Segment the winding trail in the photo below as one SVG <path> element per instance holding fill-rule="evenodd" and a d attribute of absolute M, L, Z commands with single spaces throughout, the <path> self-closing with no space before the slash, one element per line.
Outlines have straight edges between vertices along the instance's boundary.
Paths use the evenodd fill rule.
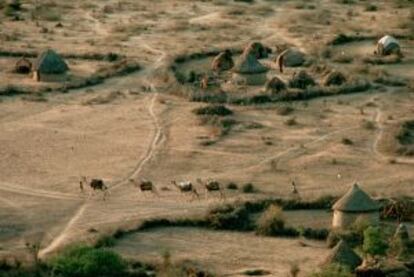
<path fill-rule="evenodd" d="M 130 178 L 137 178 L 140 174 L 144 167 L 152 158 L 158 146 L 162 143 L 164 138 L 162 126 L 161 126 L 154 110 L 155 105 L 158 97 L 158 92 L 153 82 L 149 82 L 151 89 L 154 93 L 151 99 L 150 105 L 148 107 L 148 112 L 152 119 L 155 131 L 149 144 L 147 152 L 130 174 L 122 180 L 115 183 L 110 186 L 110 191 L 114 191 L 124 185 L 127 184 Z M 59 235 L 53 239 L 50 243 L 39 252 L 39 257 L 44 258 L 57 249 L 68 240 L 74 229 L 81 230 L 75 226 L 82 217 L 87 209 L 92 208 L 93 203 L 85 201 L 79 208 Z M 157 69 L 161 66 L 163 61 L 166 56 L 165 52 L 156 50 L 145 44 L 145 47 L 154 51 L 154 52 L 161 53 L 160 57 L 156 60 L 153 66 L 148 68 L 141 73 L 145 76 L 149 76 Z"/>

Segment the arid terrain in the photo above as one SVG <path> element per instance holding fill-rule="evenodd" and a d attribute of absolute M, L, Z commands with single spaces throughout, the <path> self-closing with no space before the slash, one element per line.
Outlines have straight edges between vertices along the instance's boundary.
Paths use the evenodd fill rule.
<path fill-rule="evenodd" d="M 182 218 L 203 216 L 211 207 L 225 203 L 274 197 L 291 198 L 291 181 L 296 182 L 301 198 L 310 200 L 325 195 L 341 196 L 355 181 L 376 198 L 414 196 L 414 156 L 399 154 L 398 134 L 403 123 L 414 119 L 414 3 L 410 1 L 338 1 L 334 0 L 292 1 L 263 0 L 247 1 L 134 0 L 46 1 L 24 0 L 18 15 L 0 14 L 0 256 L 25 256 L 27 241 L 40 242 L 40 256 L 45 259 L 74 242 L 91 242 L 100 235 L 134 227 L 147 220 L 158 218 Z M 208 74 L 213 56 L 202 56 L 177 63 L 177 57 L 189 57 L 193 54 L 228 49 L 241 49 L 252 41 L 260 41 L 274 52 L 262 63 L 269 66 L 277 55 L 277 46 L 286 45 L 299 48 L 310 62 L 298 68 L 288 67 L 282 75 L 274 66 L 267 76 L 279 75 L 286 83 L 297 70 L 306 69 L 313 73 L 317 82 L 322 82 L 323 75 L 315 69 L 318 65 L 341 70 L 349 79 L 370 83 L 369 88 L 356 92 L 295 101 L 283 101 L 245 105 L 225 103 L 233 112 L 234 125 L 223 135 L 219 127 L 203 124 L 193 110 L 208 104 L 191 100 L 188 94 L 190 90 L 200 91 L 200 87 L 177 82 L 175 72 L 187 75 L 192 71 Z M 306 240 L 307 247 L 300 246 L 301 239 L 260 237 L 255 234 L 181 227 L 167 227 L 136 232 L 121 238 L 113 249 L 124 256 L 150 263 L 159 261 L 163 251 L 168 250 L 176 260 L 191 260 L 219 276 L 242 276 L 243 271 L 257 268 L 268 270 L 270 276 L 287 276 L 290 264 L 299 262 L 303 276 L 315 270 L 329 250 L 322 242 Z M 37 82 L 28 76 L 13 73 L 15 62 L 25 53 L 32 59 L 45 48 L 52 48 L 67 59 L 73 83 L 109 71 L 97 84 L 73 86 L 56 83 Z M 376 41 L 385 34 L 399 36 L 404 57 L 399 63 L 377 64 L 364 61 L 375 49 Z M 253 184 L 258 192 L 247 194 L 240 190 L 225 190 L 225 200 L 215 194 L 209 195 L 196 180 L 211 178 L 223 183 Z M 323 210 L 308 216 L 298 212 L 286 212 L 287 221 L 305 227 L 329 227 L 331 214 Z M 116 62 L 99 58 L 83 57 L 90 54 L 107 55 L 114 52 L 131 64 L 139 64 L 139 69 L 117 73 L 111 71 Z M 103 179 L 109 188 L 105 202 L 100 191 L 92 193 L 88 186 L 82 194 L 79 185 L 80 176 Z M 171 184 L 172 180 L 193 182 L 202 196 L 198 200 L 180 192 Z M 141 191 L 130 183 L 129 179 L 150 180 L 157 187 L 158 195 Z M 262 87 L 240 87 L 230 95 L 262 95 Z M 358 40 L 337 45 L 329 43 L 339 34 L 358 36 Z M 367 9 L 368 2 L 375 2 L 376 9 Z M 408 223 L 411 235 L 414 236 L 414 227 Z M 288 106 L 290 112 L 280 112 Z"/>

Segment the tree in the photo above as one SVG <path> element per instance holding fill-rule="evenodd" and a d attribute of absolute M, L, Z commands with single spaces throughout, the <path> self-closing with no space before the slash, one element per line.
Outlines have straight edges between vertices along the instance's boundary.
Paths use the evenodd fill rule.
<path fill-rule="evenodd" d="M 119 276 L 123 276 L 126 270 L 126 263 L 119 254 L 107 249 L 96 249 L 92 247 L 84 246 L 76 246 L 68 249 L 53 260 L 50 265 L 52 269 L 53 274 L 64 277 L 70 277 L 74 276 L 79 277 L 92 277 L 99 276 L 104 277 Z"/>
<path fill-rule="evenodd" d="M 388 245 L 386 241 L 383 237 L 383 235 L 380 228 L 371 226 L 367 228 L 364 232 L 363 250 L 365 254 L 374 258 L 374 260 L 379 256 L 383 256 L 385 255 L 388 248 Z"/>

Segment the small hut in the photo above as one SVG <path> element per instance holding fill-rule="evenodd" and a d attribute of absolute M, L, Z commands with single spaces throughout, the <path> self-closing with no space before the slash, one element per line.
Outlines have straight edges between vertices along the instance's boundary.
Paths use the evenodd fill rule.
<path fill-rule="evenodd" d="M 293 76 L 289 82 L 289 86 L 292 88 L 305 89 L 309 86 L 313 86 L 317 84 L 316 83 L 312 76 L 309 75 L 306 71 L 302 70 L 297 73 L 295 72 Z"/>
<path fill-rule="evenodd" d="M 326 86 L 340 86 L 346 82 L 347 80 L 345 76 L 342 72 L 337 71 L 333 70 L 335 71 L 332 71 L 326 75 L 323 81 L 323 84 Z"/>
<path fill-rule="evenodd" d="M 345 228 L 350 227 L 359 217 L 371 224 L 379 224 L 379 211 L 380 207 L 378 203 L 372 199 L 369 195 L 359 188 L 358 184 L 354 184 L 350 190 L 341 198 L 333 205 L 334 214 L 333 217 L 333 222 L 332 224 L 334 228 Z"/>
<path fill-rule="evenodd" d="M 376 53 L 381 56 L 384 56 L 392 54 L 401 54 L 400 44 L 399 43 L 394 37 L 387 35 L 378 40 Z"/>
<path fill-rule="evenodd" d="M 19 74 L 26 74 L 30 73 L 32 69 L 32 65 L 31 61 L 23 57 L 18 60 L 15 65 L 15 72 Z"/>
<path fill-rule="evenodd" d="M 281 79 L 276 76 L 266 82 L 265 87 L 265 92 L 276 94 L 286 89 L 286 85 Z"/>
<path fill-rule="evenodd" d="M 398 257 L 402 257 L 406 255 L 409 251 L 410 247 L 410 240 L 409 233 L 405 224 L 401 223 L 397 228 L 391 242 L 392 248 L 394 249 L 395 253 Z"/>
<path fill-rule="evenodd" d="M 242 54 L 233 69 L 233 80 L 236 84 L 253 85 L 262 85 L 268 80 L 266 75 L 268 68 L 261 64 L 253 54 Z"/>
<path fill-rule="evenodd" d="M 226 51 L 222 52 L 213 59 L 211 66 L 212 70 L 218 72 L 229 70 L 234 67 L 234 63 L 232 58 L 232 54 L 230 50 L 224 50 Z"/>
<path fill-rule="evenodd" d="M 271 53 L 272 52 L 271 49 L 263 45 L 262 43 L 258 42 L 250 42 L 245 48 L 243 52 L 243 54 L 252 54 L 258 59 L 260 59 L 267 58 L 270 52 Z"/>
<path fill-rule="evenodd" d="M 322 267 L 324 267 L 328 266 L 332 264 L 339 264 L 343 266 L 347 267 L 353 271 L 362 263 L 362 260 L 345 241 L 341 240 L 331 251 L 331 252 L 322 263 Z"/>
<path fill-rule="evenodd" d="M 69 70 L 68 66 L 61 56 L 53 50 L 49 49 L 40 54 L 40 55 L 37 59 L 34 65 L 33 72 L 33 78 L 37 81 L 53 82 L 58 81 L 63 81 L 66 79 L 67 75 L 66 75 Z"/>
<path fill-rule="evenodd" d="M 279 64 L 279 68 L 281 62 L 283 66 L 290 67 L 296 67 L 301 66 L 304 64 L 305 60 L 305 55 L 299 50 L 295 48 L 288 48 L 278 55 L 275 61 L 278 66 Z"/>

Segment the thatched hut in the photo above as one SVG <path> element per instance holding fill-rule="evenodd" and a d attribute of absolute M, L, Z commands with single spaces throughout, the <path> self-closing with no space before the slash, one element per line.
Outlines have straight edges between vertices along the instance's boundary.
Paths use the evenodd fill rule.
<path fill-rule="evenodd" d="M 233 80 L 236 84 L 253 85 L 262 85 L 268 80 L 266 75 L 268 68 L 263 65 L 258 61 L 254 55 L 250 54 L 244 54 L 240 56 L 240 57 L 233 68 Z"/>
<path fill-rule="evenodd" d="M 68 66 L 61 56 L 53 50 L 49 49 L 39 55 L 34 65 L 33 72 L 33 78 L 38 81 L 62 81 L 66 79 L 66 75 L 69 70 Z"/>
<path fill-rule="evenodd" d="M 332 264 L 339 264 L 343 266 L 347 267 L 353 271 L 362 263 L 362 260 L 345 241 L 341 240 L 331 251 L 322 264 L 322 267 L 328 266 Z"/>
<path fill-rule="evenodd" d="M 289 82 L 289 86 L 292 88 L 305 89 L 309 86 L 313 86 L 317 83 L 315 81 L 306 71 L 302 70 L 297 73 L 295 72 L 292 78 Z"/>
<path fill-rule="evenodd" d="M 401 54 L 401 50 L 399 42 L 393 37 L 388 35 L 387 35 L 383 37 L 377 42 L 377 48 L 376 53 L 379 55 L 383 56 L 393 54 Z"/>
<path fill-rule="evenodd" d="M 342 72 L 336 71 L 332 71 L 326 75 L 323 81 L 323 84 L 326 86 L 339 86 L 345 83 L 347 80 L 345 76 Z"/>
<path fill-rule="evenodd" d="M 248 54 L 252 54 L 258 59 L 260 59 L 267 58 L 270 52 L 271 53 L 272 52 L 271 49 L 263 45 L 262 43 L 258 42 L 250 42 L 245 48 L 243 52 L 243 54 L 247 55 Z"/>
<path fill-rule="evenodd" d="M 219 72 L 229 70 L 234 67 L 234 63 L 232 58 L 232 54 L 230 50 L 224 50 L 226 51 L 222 52 L 215 57 L 212 62 L 211 67 L 213 71 Z"/>
<path fill-rule="evenodd" d="M 276 94 L 286 89 L 286 85 L 281 79 L 276 76 L 266 82 L 265 87 L 265 92 Z"/>
<path fill-rule="evenodd" d="M 278 55 L 275 61 L 277 65 L 281 66 L 280 65 L 281 62 L 283 66 L 290 67 L 296 67 L 301 66 L 304 64 L 305 60 L 305 54 L 303 53 L 299 50 L 295 48 L 288 48 Z"/>
<path fill-rule="evenodd" d="M 15 65 L 15 72 L 19 74 L 27 74 L 31 72 L 32 70 L 32 62 L 29 60 L 25 58 L 22 58 L 18 60 Z"/>
<path fill-rule="evenodd" d="M 379 223 L 379 211 L 380 207 L 378 203 L 372 199 L 369 195 L 359 188 L 358 184 L 354 184 L 350 190 L 341 198 L 333 205 L 334 214 L 333 217 L 333 222 L 332 224 L 334 228 L 345 228 L 349 227 L 359 218 L 361 218 L 369 223 L 374 225 Z"/>

